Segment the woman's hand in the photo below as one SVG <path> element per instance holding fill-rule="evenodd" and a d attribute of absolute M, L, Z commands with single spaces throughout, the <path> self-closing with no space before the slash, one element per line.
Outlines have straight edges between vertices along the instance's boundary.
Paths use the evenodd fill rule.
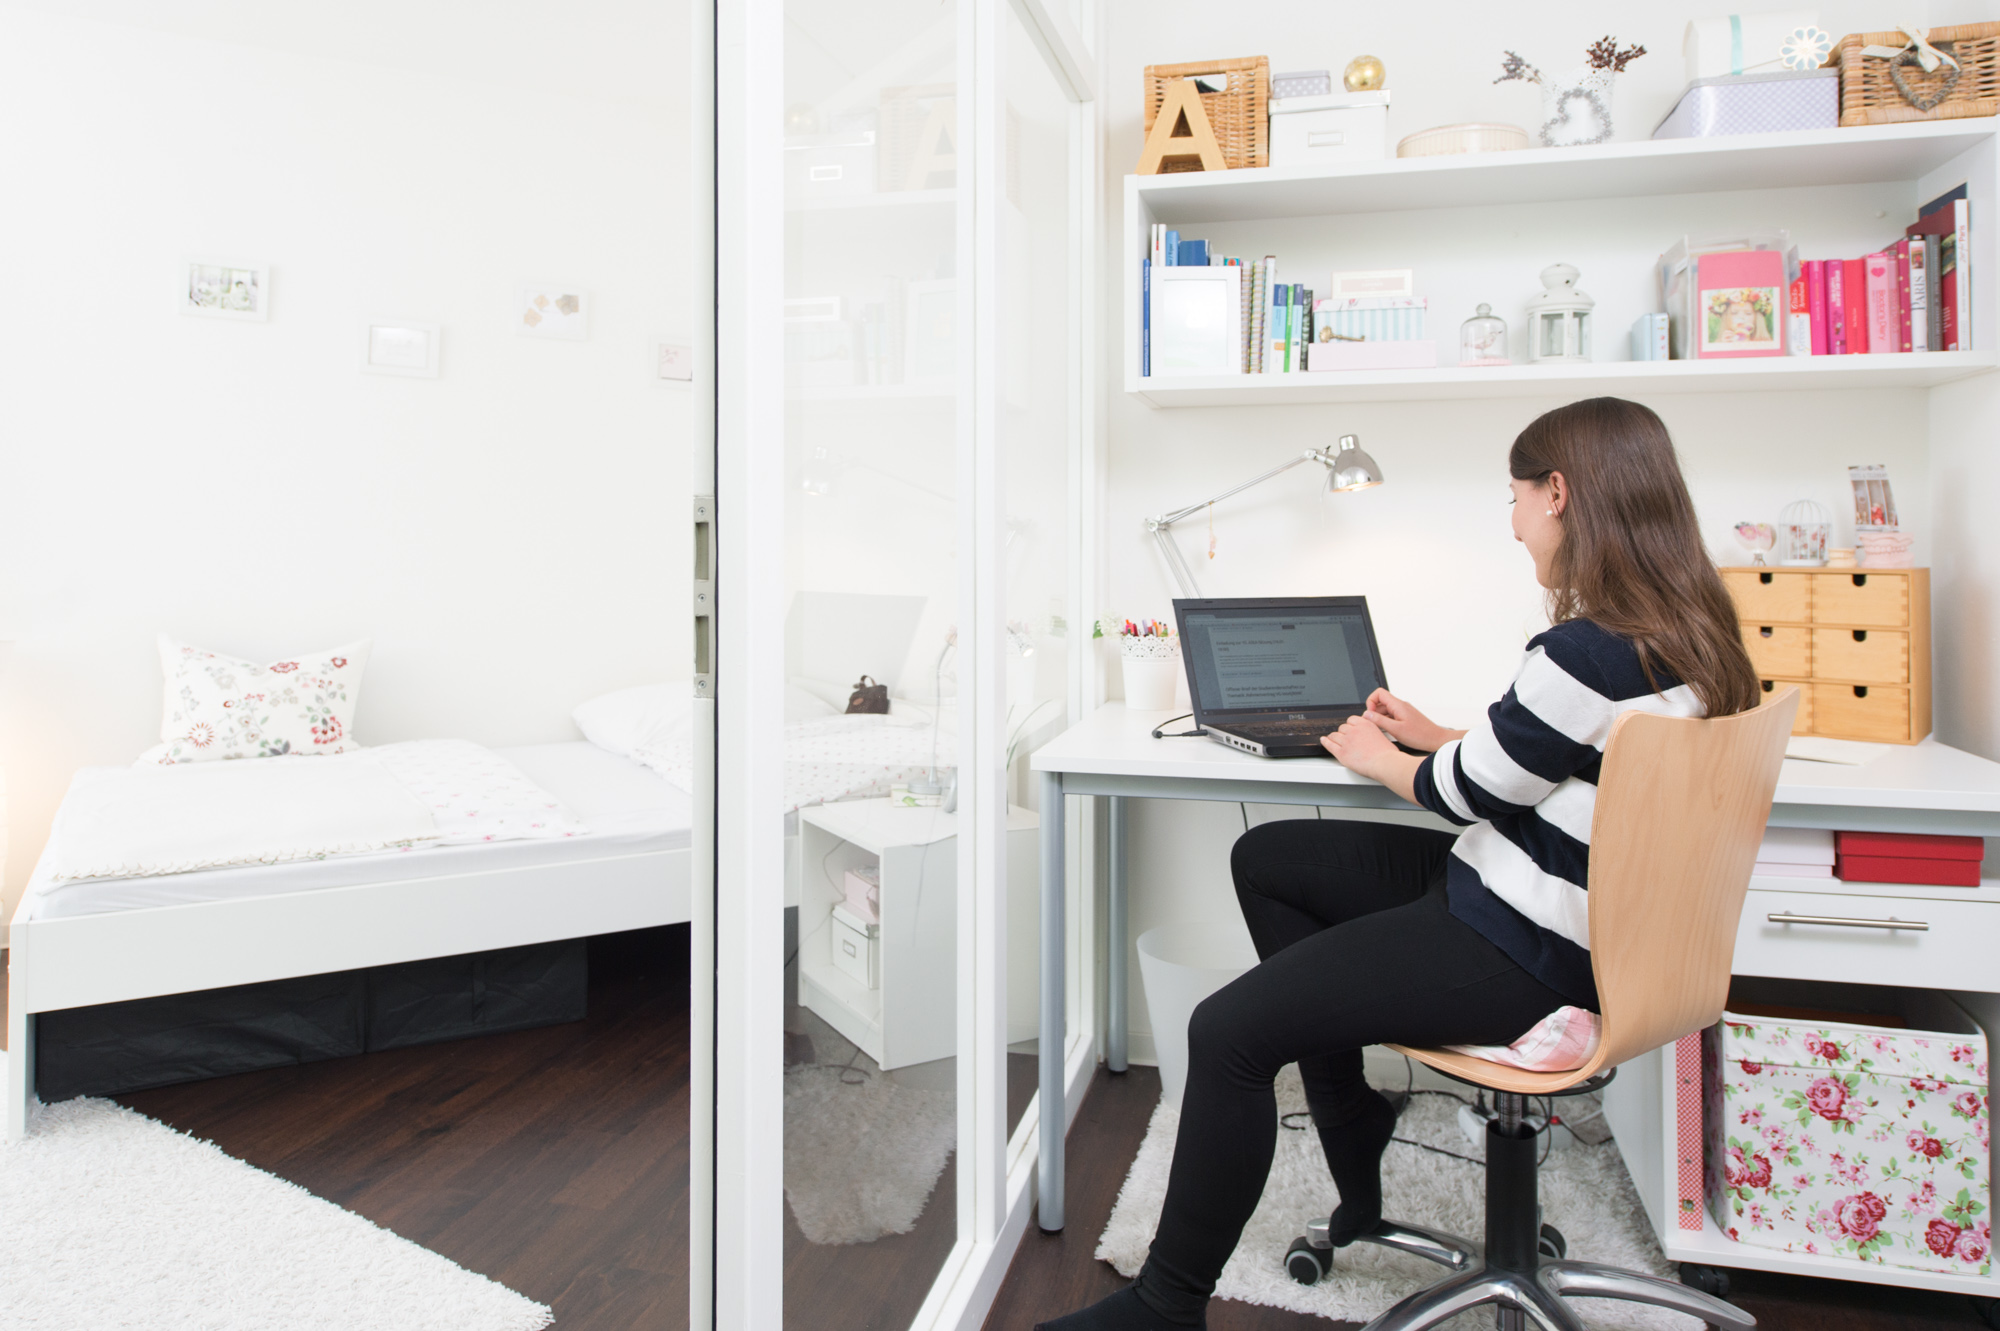
<path fill-rule="evenodd" d="M 1415 804 L 1414 779 L 1423 760 L 1400 751 L 1371 713 L 1352 715 L 1339 729 L 1321 738 L 1322 746 L 1343 765 L 1360 775 L 1377 781 L 1410 802 Z"/>
<path fill-rule="evenodd" d="M 1438 725 L 1409 703 L 1378 687 L 1369 697 L 1366 704 L 1369 719 L 1393 740 L 1419 751 L 1434 752 L 1445 743 L 1463 736 L 1465 732 L 1448 729 Z"/>

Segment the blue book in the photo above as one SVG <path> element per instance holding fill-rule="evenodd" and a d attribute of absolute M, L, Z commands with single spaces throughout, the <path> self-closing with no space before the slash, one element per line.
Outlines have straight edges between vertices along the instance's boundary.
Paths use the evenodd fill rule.
<path fill-rule="evenodd" d="M 1177 266 L 1179 262 L 1178 255 L 1180 240 L 1178 230 L 1169 229 L 1165 234 L 1164 253 L 1164 266 Z"/>
<path fill-rule="evenodd" d="M 1150 377 L 1150 280 L 1151 258 L 1142 259 L 1142 302 L 1141 371 L 1142 377 Z"/>
<path fill-rule="evenodd" d="M 1189 239 L 1179 243 L 1176 261 L 1177 266 L 1209 266 L 1208 244 L 1206 240 Z"/>

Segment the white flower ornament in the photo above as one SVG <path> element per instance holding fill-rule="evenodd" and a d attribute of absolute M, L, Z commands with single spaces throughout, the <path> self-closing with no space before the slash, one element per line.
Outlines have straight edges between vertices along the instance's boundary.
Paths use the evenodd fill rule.
<path fill-rule="evenodd" d="M 1824 31 L 1810 25 L 1794 29 L 1786 38 L 1781 49 L 1781 62 L 1788 70 L 1802 71 L 1816 69 L 1823 65 L 1832 49 L 1833 39 Z"/>

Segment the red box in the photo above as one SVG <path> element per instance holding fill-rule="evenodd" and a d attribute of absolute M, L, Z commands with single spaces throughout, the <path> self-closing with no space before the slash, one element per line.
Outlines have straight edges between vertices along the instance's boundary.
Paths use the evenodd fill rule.
<path fill-rule="evenodd" d="M 1953 886 L 1978 886 L 1985 842 L 1981 837 L 1883 833 L 1837 832 L 1835 878 L 1846 881 Z"/>

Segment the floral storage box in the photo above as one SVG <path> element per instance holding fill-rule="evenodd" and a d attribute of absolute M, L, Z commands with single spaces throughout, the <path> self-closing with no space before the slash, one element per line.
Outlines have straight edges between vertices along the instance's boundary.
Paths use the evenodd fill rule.
<path fill-rule="evenodd" d="M 1712 1217 L 1729 1238 L 1745 1244 L 1937 1272 L 1986 1275 L 1991 1270 L 1988 1042 L 1963 1012 L 1938 993 L 1902 991 L 1929 1003 L 1929 1024 L 1961 1027 L 1958 1031 L 1910 1030 L 1818 1020 L 1744 1016 L 1730 1011 L 1704 1038 L 1707 1197 Z"/>

